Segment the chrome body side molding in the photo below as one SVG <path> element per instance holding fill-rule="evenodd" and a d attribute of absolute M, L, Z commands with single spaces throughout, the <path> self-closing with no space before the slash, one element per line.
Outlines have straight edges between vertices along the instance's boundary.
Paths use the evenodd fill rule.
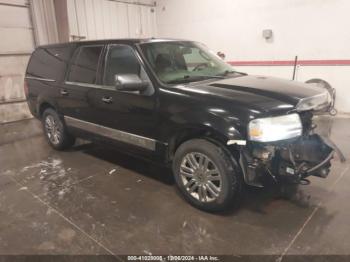
<path fill-rule="evenodd" d="M 52 79 L 38 77 L 34 77 L 28 76 L 24 78 L 27 79 L 36 80 L 40 81 L 51 82 L 56 82 L 56 80 Z"/>
<path fill-rule="evenodd" d="M 85 121 L 77 119 L 72 117 L 64 116 L 65 121 L 67 125 L 73 127 L 88 131 L 106 137 L 122 142 L 130 144 L 144 148 L 155 152 L 156 146 L 156 140 L 141 136 L 122 131 L 111 128 Z"/>
<path fill-rule="evenodd" d="M 243 146 L 247 145 L 246 144 L 246 140 L 228 140 L 227 143 L 227 145 L 231 145 L 235 144 Z"/>
<path fill-rule="evenodd" d="M 104 87 L 101 85 L 100 85 L 85 83 L 75 82 L 69 81 L 65 81 L 65 84 L 69 85 L 73 85 L 85 87 L 100 88 Z"/>

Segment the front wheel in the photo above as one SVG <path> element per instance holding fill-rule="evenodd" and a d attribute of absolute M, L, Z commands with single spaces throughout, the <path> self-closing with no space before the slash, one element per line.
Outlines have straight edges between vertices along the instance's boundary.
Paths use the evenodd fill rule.
<path fill-rule="evenodd" d="M 209 141 L 202 139 L 194 139 L 181 144 L 175 154 L 173 165 L 173 171 L 176 183 L 186 200 L 194 206 L 202 210 L 211 212 L 222 211 L 233 205 L 237 199 L 241 189 L 242 183 L 239 169 L 236 162 L 232 158 L 226 150 Z"/>
<path fill-rule="evenodd" d="M 47 139 L 49 143 L 54 149 L 61 150 L 67 149 L 72 146 L 75 142 L 75 138 L 68 133 L 65 126 L 63 122 L 58 115 L 55 110 L 49 108 L 44 111 L 42 118 L 42 122 L 44 131 Z"/>

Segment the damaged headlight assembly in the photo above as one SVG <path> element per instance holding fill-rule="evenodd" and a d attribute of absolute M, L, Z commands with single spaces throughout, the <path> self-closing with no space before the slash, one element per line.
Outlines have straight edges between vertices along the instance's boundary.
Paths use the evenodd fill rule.
<path fill-rule="evenodd" d="M 248 134 L 249 140 L 259 142 L 271 142 L 293 138 L 297 137 L 302 135 L 302 123 L 300 118 L 297 113 L 287 115 L 274 117 L 262 118 L 255 119 L 251 121 L 248 126 Z"/>
<path fill-rule="evenodd" d="M 331 103 L 331 99 L 330 95 L 328 91 L 324 91 L 324 92 L 315 96 L 313 96 L 301 99 L 299 103 L 298 103 L 296 107 L 297 111 L 317 110 L 320 110 L 326 107 Z"/>
<path fill-rule="evenodd" d="M 263 186 L 263 178 L 264 174 L 270 175 L 276 182 L 281 181 L 292 183 L 310 183 L 307 179 L 309 175 L 326 178 L 330 171 L 331 161 L 334 153 L 339 151 L 336 147 L 329 139 L 321 137 L 304 126 L 300 115 L 301 113 L 293 113 L 281 116 L 254 119 L 249 122 L 248 127 L 248 139 L 252 142 L 259 142 L 257 143 L 250 143 L 240 149 L 240 163 L 246 183 L 255 186 Z M 327 96 L 317 96 L 307 101 L 315 105 L 320 105 L 327 101 Z M 340 152 L 341 159 L 344 159 L 341 153 Z"/>

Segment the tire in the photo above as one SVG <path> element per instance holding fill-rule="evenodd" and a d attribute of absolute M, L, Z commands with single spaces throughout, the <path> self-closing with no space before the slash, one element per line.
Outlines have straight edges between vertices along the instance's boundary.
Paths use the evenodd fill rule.
<path fill-rule="evenodd" d="M 205 211 L 212 212 L 224 211 L 233 206 L 239 198 L 242 186 L 242 177 L 236 162 L 224 148 L 204 139 L 194 139 L 183 143 L 176 151 L 173 163 L 173 172 L 177 186 L 184 197 L 188 202 L 197 208 Z"/>
<path fill-rule="evenodd" d="M 337 109 L 333 108 L 331 108 L 329 112 L 330 115 L 333 116 L 337 115 Z"/>
<path fill-rule="evenodd" d="M 49 143 L 54 149 L 59 150 L 64 150 L 69 148 L 74 145 L 75 141 L 75 138 L 69 134 L 64 123 L 60 118 L 55 110 L 51 108 L 47 108 L 43 113 L 42 118 L 42 123 L 45 135 Z"/>

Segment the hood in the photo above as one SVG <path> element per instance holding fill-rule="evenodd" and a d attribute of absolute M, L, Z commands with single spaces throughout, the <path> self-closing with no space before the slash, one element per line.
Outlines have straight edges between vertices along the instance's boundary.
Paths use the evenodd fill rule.
<path fill-rule="evenodd" d="M 316 109 L 310 103 L 310 98 L 320 97 L 320 95 L 328 97 L 328 92 L 318 87 L 312 85 L 294 81 L 270 77 L 247 75 L 239 77 L 223 79 L 204 85 L 193 85 L 189 88 L 196 90 L 201 93 L 206 93 L 215 96 L 220 96 L 240 104 L 244 104 L 256 110 L 267 112 L 275 111 L 276 112 L 296 110 L 299 108 L 303 108 L 303 110 Z M 310 107 L 300 107 L 301 104 L 305 104 L 304 101 L 309 103 Z"/>

